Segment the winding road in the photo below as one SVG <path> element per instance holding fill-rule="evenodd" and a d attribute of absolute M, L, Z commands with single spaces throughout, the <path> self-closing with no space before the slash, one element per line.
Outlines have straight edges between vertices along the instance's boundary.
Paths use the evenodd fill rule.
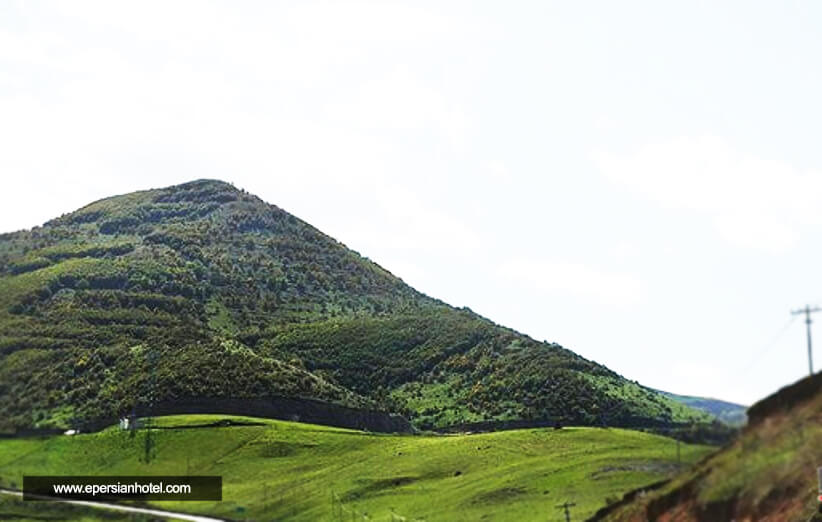
<path fill-rule="evenodd" d="M 68 500 L 49 497 L 43 497 L 53 501 L 85 506 L 100 509 L 105 509 L 163 517 L 172 520 L 180 520 L 194 522 L 225 522 L 225 519 L 216 518 L 199 515 L 168 511 L 156 509 L 143 508 L 104 502 L 73 500 Z M 4 488 L 0 488 L 0 494 L 22 497 L 22 492 L 18 490 L 13 490 Z"/>

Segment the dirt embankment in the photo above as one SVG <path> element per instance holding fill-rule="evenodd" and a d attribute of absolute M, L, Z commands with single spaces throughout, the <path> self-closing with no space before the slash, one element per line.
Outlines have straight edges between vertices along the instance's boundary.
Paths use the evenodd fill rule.
<path fill-rule="evenodd" d="M 804 378 L 789 386 L 784 387 L 775 393 L 751 406 L 748 411 L 748 429 L 753 428 L 771 415 L 778 413 L 786 413 L 799 404 L 813 398 L 822 391 L 822 372 Z"/>
<path fill-rule="evenodd" d="M 822 374 L 815 374 L 784 388 L 751 407 L 749 411 L 749 424 L 731 444 L 697 464 L 691 469 L 665 483 L 627 494 L 621 501 L 599 511 L 591 520 L 617 522 L 657 521 L 662 522 L 710 522 L 734 520 L 740 522 L 822 521 L 822 512 L 817 497 L 817 467 L 822 465 Z"/>

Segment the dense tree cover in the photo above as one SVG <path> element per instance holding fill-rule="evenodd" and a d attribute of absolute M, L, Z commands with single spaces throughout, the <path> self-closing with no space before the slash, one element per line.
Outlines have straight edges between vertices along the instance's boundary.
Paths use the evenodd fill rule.
<path fill-rule="evenodd" d="M 135 193 L 101 200 L 32 230 L 0 235 L 0 431 L 29 426 L 65 426 L 82 419 L 120 414 L 139 402 L 189 396 L 291 396 L 327 400 L 354 406 L 375 406 L 405 413 L 421 427 L 439 427 L 471 421 L 556 418 L 572 422 L 620 424 L 645 420 L 672 422 L 705 417 L 554 344 L 539 342 L 497 325 L 465 309 L 459 310 L 419 293 L 382 268 L 286 212 L 220 181 L 198 181 L 174 187 Z"/>
<path fill-rule="evenodd" d="M 474 421 L 524 419 L 606 425 L 641 425 L 659 421 L 677 423 L 697 418 L 707 419 L 653 391 L 626 380 L 604 367 L 580 357 L 558 345 L 536 341 L 511 330 L 499 326 L 469 311 L 438 305 L 413 314 L 337 319 L 273 327 L 258 334 L 245 336 L 242 340 L 262 354 L 277 358 L 298 356 L 306 369 L 332 377 L 345 387 L 374 399 L 415 419 L 420 427 L 434 428 Z"/>

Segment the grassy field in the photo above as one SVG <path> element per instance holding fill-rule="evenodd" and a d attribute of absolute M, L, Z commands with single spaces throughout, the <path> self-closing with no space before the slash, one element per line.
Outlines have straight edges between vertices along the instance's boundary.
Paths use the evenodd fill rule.
<path fill-rule="evenodd" d="M 567 500 L 577 503 L 572 512 L 574 521 L 586 518 L 610 499 L 620 497 L 624 492 L 663 478 L 677 469 L 676 441 L 663 437 L 620 429 L 579 428 L 518 430 L 483 434 L 443 436 L 412 436 L 380 435 L 295 423 L 234 417 L 230 420 L 250 425 L 191 428 L 227 418 L 223 416 L 196 415 L 155 418 L 154 447 L 150 461 L 145 463 L 145 431 L 131 433 L 112 428 L 98 433 L 73 436 L 0 440 L 0 479 L 5 487 L 21 484 L 23 474 L 215 474 L 223 476 L 223 502 L 156 502 L 162 508 L 243 519 L 266 520 L 320 520 L 351 519 L 390 520 L 405 516 L 407 520 L 562 520 L 562 513 L 554 507 Z M 696 461 L 713 450 L 707 446 L 681 445 L 682 465 Z"/>

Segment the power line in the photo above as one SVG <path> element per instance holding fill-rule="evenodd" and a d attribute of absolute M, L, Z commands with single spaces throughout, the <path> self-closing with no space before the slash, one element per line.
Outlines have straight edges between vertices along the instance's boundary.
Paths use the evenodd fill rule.
<path fill-rule="evenodd" d="M 805 319 L 807 335 L 807 344 L 808 356 L 809 372 L 812 376 L 814 372 L 813 366 L 811 332 L 811 325 L 812 323 L 811 314 L 817 312 L 822 311 L 822 308 L 806 306 L 802 309 L 795 310 L 790 313 L 795 316 L 801 314 L 805 314 Z"/>
<path fill-rule="evenodd" d="M 744 369 L 743 373 L 745 373 L 753 367 L 761 358 L 763 356 L 774 347 L 777 342 L 784 334 L 794 322 L 796 320 L 796 316 L 792 316 L 768 342 L 764 345 L 762 349 L 751 357 L 748 366 Z"/>

